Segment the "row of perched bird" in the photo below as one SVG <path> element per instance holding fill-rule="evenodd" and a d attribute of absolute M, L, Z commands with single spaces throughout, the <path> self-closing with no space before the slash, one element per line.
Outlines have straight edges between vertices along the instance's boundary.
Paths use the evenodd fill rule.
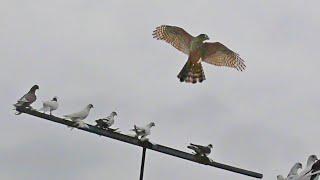
<path fill-rule="evenodd" d="M 68 115 L 64 115 L 65 118 L 70 120 L 74 122 L 74 125 L 78 128 L 90 128 L 83 120 L 88 116 L 90 111 L 93 107 L 93 105 L 89 104 L 82 110 Z M 39 85 L 34 85 L 27 93 L 18 100 L 16 104 L 14 104 L 15 108 L 22 107 L 29 108 L 35 110 L 30 105 L 38 99 L 35 92 L 39 89 Z M 134 137 L 138 138 L 142 141 L 148 141 L 148 137 L 151 133 L 151 129 L 156 123 L 152 122 L 142 127 L 134 125 L 134 128 L 130 130 L 135 133 Z M 99 119 L 95 120 L 96 124 L 95 126 L 101 129 L 113 131 L 119 130 L 110 128 L 114 123 L 114 119 L 117 114 L 116 112 L 112 112 L 109 116 Z M 201 157 L 207 157 L 211 153 L 212 145 L 204 146 L 191 143 L 188 148 L 193 150 L 195 155 Z M 37 111 L 43 111 L 44 113 L 49 112 L 50 115 L 52 115 L 52 112 L 58 109 L 59 105 L 57 96 L 56 96 L 49 100 L 43 102 L 42 107 Z M 22 114 L 21 112 L 17 112 L 16 115 Z"/>
<path fill-rule="evenodd" d="M 291 169 L 290 170 L 286 178 L 285 179 L 282 175 L 278 175 L 277 178 L 277 180 L 318 180 L 320 175 L 320 161 L 317 157 L 316 155 L 310 155 L 307 160 L 306 166 L 303 170 L 298 173 L 298 169 L 302 169 L 302 164 L 299 162 L 295 163 Z"/>

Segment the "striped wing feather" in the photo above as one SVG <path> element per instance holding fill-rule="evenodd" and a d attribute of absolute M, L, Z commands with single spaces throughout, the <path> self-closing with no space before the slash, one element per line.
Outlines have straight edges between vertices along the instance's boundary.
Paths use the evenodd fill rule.
<path fill-rule="evenodd" d="M 224 66 L 234 68 L 240 71 L 241 71 L 245 70 L 246 66 L 243 59 L 241 59 L 239 55 L 226 47 L 222 44 L 218 42 L 214 42 L 216 43 L 204 43 L 202 47 L 203 54 L 202 55 L 202 60 L 205 62 L 218 66 Z"/>
<path fill-rule="evenodd" d="M 162 25 L 158 27 L 153 31 L 153 37 L 159 40 L 163 40 L 171 45 L 180 51 L 188 55 L 189 54 L 189 50 L 193 36 L 192 36 L 183 29 L 179 27 L 166 25 Z"/>

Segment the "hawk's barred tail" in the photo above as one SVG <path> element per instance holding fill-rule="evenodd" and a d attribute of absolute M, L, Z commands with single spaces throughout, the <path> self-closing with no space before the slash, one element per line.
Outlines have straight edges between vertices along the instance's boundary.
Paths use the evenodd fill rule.
<path fill-rule="evenodd" d="M 205 80 L 205 77 L 204 72 L 202 66 L 203 65 L 199 62 L 200 63 L 193 63 L 189 61 L 188 60 L 180 72 L 177 77 L 179 78 L 181 82 L 191 83 L 195 83 L 200 82 L 200 83 Z"/>

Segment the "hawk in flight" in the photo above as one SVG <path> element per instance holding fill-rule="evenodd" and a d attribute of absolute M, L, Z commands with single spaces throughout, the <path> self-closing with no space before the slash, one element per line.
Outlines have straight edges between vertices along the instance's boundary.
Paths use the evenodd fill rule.
<path fill-rule="evenodd" d="M 183 29 L 179 27 L 166 25 L 162 25 L 153 30 L 153 37 L 159 40 L 163 40 L 170 44 L 180 51 L 189 56 L 186 63 L 178 75 L 181 82 L 194 83 L 205 81 L 205 77 L 202 66 L 201 61 L 218 66 L 224 66 L 234 68 L 242 72 L 246 67 L 244 63 L 244 60 L 240 58 L 238 54 L 234 52 L 222 44 L 218 42 L 203 42 L 210 39 L 206 34 L 201 34 L 195 37 L 192 36 Z"/>

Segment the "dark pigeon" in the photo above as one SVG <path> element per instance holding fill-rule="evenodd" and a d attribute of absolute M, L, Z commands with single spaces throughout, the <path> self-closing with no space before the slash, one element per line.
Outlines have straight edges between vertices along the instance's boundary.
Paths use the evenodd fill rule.
<path fill-rule="evenodd" d="M 17 108 L 18 107 L 26 107 L 31 108 L 30 104 L 31 105 L 34 101 L 35 102 L 37 98 L 35 93 L 39 88 L 39 86 L 38 85 L 34 85 L 27 93 L 18 100 L 16 104 L 13 105 Z M 18 113 L 16 114 L 20 114 L 22 113 Z"/>
<path fill-rule="evenodd" d="M 110 128 L 114 123 L 114 117 L 118 115 L 117 114 L 116 112 L 112 112 L 110 115 L 104 118 L 102 118 L 94 121 L 97 123 L 95 126 L 102 129 L 112 129 Z"/>
<path fill-rule="evenodd" d="M 191 149 L 195 151 L 196 155 L 202 156 L 206 156 L 205 157 L 209 155 L 211 152 L 211 150 L 213 146 L 210 144 L 207 146 L 198 145 L 190 143 L 190 144 L 187 148 Z"/>
<path fill-rule="evenodd" d="M 316 173 L 314 172 L 320 171 L 320 160 L 317 161 L 313 164 L 311 169 L 311 173 Z M 319 174 L 315 174 L 311 176 L 310 180 L 315 180 L 318 175 L 319 177 Z"/>

